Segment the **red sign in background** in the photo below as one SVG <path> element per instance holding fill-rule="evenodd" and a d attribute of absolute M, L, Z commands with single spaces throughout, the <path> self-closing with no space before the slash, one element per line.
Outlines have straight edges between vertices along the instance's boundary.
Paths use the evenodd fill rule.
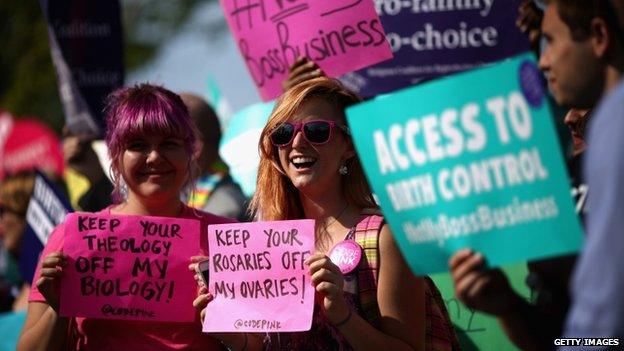
<path fill-rule="evenodd" d="M 10 114 L 0 111 L 0 129 L 4 128 L 4 130 L 0 135 L 0 180 L 7 174 L 36 168 L 47 174 L 61 175 L 64 167 L 60 140 L 52 130 L 42 123 L 32 118 L 26 118 L 16 119 L 12 118 Z"/>

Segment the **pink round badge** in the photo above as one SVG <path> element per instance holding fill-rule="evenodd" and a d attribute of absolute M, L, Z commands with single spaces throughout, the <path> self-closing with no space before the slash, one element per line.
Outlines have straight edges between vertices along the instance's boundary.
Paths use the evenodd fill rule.
<path fill-rule="evenodd" d="M 353 240 L 346 240 L 336 244 L 331 250 L 329 254 L 330 260 L 340 268 L 340 270 L 343 274 L 347 274 L 353 271 L 358 265 L 361 259 L 362 253 L 362 249 L 360 245 Z"/>

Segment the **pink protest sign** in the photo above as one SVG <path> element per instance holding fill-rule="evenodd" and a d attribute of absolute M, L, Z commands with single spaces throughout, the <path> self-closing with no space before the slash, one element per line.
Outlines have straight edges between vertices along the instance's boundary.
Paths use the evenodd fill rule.
<path fill-rule="evenodd" d="M 225 16 L 246 64 L 263 100 L 268 101 L 280 95 L 282 91 L 281 83 L 287 77 L 289 68 L 299 56 L 304 56 L 316 62 L 327 75 L 334 77 L 392 58 L 392 54 L 379 18 L 374 9 L 373 1 L 349 0 L 315 1 L 311 0 L 220 0 Z"/>
<path fill-rule="evenodd" d="M 272 332 L 305 331 L 311 328 L 314 299 L 314 290 L 308 274 L 308 268 L 303 262 L 314 250 L 314 220 L 291 220 L 284 221 L 245 223 L 208 226 L 208 235 L 210 255 L 210 274 L 208 288 L 215 298 L 208 305 L 203 327 L 203 332 Z"/>
<path fill-rule="evenodd" d="M 71 316 L 114 319 L 153 321 L 193 322 L 195 311 L 191 304 L 196 295 L 197 289 L 192 272 L 188 271 L 189 258 L 200 251 L 200 221 L 187 219 L 158 217 L 109 215 L 86 213 L 72 213 L 67 216 L 63 250 L 69 257 L 66 274 L 61 283 L 61 293 L 60 312 L 62 316 Z"/>

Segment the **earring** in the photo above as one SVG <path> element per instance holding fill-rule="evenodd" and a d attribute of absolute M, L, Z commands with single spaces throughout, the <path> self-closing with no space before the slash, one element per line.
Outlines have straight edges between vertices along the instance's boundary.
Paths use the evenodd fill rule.
<path fill-rule="evenodd" d="M 344 176 L 348 174 L 348 170 L 346 164 L 342 164 L 339 168 L 339 170 L 338 170 L 340 175 Z"/>

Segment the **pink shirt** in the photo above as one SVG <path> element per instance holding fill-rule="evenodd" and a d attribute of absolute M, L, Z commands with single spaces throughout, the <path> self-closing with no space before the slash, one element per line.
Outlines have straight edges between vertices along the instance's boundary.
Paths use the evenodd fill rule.
<path fill-rule="evenodd" d="M 97 319 L 89 318 L 74 318 L 70 348 L 77 350 L 91 349 L 93 350 L 200 350 L 205 351 L 220 350 L 219 342 L 203 333 L 198 315 L 194 323 L 172 323 Z M 202 248 L 207 251 L 207 242 L 206 225 L 211 224 L 232 223 L 234 220 L 218 216 L 190 208 L 185 206 L 181 218 L 196 219 L 201 221 L 201 231 L 198 239 Z M 53 231 L 40 257 L 45 258 L 48 254 L 62 249 L 65 230 L 65 225 L 61 224 Z M 40 275 L 40 263 L 35 273 L 29 298 L 29 302 L 47 302 L 34 283 Z M 101 211 L 110 213 L 110 207 Z M 191 252 L 189 257 L 199 253 Z"/>

